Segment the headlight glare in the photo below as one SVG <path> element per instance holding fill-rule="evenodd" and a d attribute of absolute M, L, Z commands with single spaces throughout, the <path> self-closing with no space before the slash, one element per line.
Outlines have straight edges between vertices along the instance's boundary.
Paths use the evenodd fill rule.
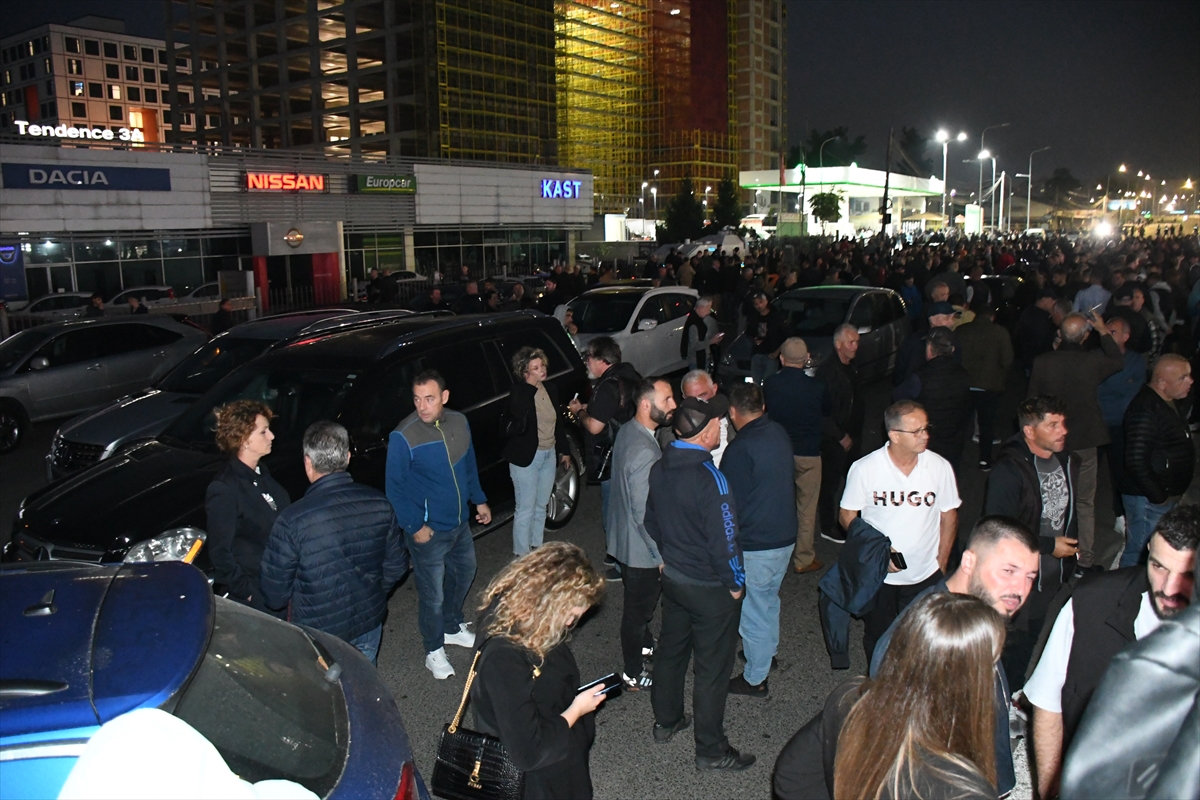
<path fill-rule="evenodd" d="M 170 561 L 190 561 L 206 539 L 206 533 L 199 529 L 187 527 L 167 531 L 154 538 L 139 543 L 130 548 L 124 559 L 124 563 L 140 563 Z"/>

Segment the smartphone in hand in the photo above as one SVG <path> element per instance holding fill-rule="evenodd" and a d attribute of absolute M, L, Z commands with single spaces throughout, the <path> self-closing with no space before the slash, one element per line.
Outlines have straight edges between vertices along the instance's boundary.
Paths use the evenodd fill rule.
<path fill-rule="evenodd" d="M 890 560 L 892 564 L 898 570 L 902 571 L 907 569 L 907 564 L 903 554 L 895 551 L 890 552 Z"/>
<path fill-rule="evenodd" d="M 606 694 L 610 697 L 614 697 L 620 693 L 622 682 L 620 678 L 615 673 L 611 673 L 578 688 L 577 693 L 581 693 L 589 689 L 595 689 L 595 694 Z"/>

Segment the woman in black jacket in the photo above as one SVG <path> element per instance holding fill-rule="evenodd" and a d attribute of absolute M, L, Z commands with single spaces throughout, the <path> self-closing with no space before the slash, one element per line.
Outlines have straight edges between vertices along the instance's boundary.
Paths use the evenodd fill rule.
<path fill-rule="evenodd" d="M 206 493 L 207 543 L 216 572 L 215 581 L 227 587 L 230 598 L 269 613 L 258 587 L 262 555 L 278 513 L 291 504 L 286 490 L 274 480 L 260 459 L 270 453 L 274 436 L 270 429 L 271 409 L 263 403 L 249 400 L 237 400 L 215 410 L 217 446 L 232 457 L 209 485 Z"/>
<path fill-rule="evenodd" d="M 593 796 L 588 759 L 595 732 L 594 711 L 606 697 L 592 689 L 577 691 L 583 681 L 566 638 L 575 623 L 603 594 L 604 582 L 580 547 L 566 542 L 551 542 L 509 564 L 492 581 L 481 600 L 485 610 L 476 629 L 483 632 L 477 671 L 470 694 L 477 730 L 498 738 L 514 764 L 525 773 L 523 797 L 527 800 L 546 798 L 587 800 Z"/>
<path fill-rule="evenodd" d="M 513 552 L 520 557 L 542 544 L 548 504 L 553 490 L 557 463 L 570 466 L 565 428 L 560 420 L 561 408 L 554 385 L 545 383 L 548 361 L 543 350 L 524 346 L 513 356 L 512 369 L 518 380 L 512 387 L 507 415 L 507 442 L 502 456 L 510 463 L 510 474 L 515 488 L 515 513 L 513 525 Z"/>

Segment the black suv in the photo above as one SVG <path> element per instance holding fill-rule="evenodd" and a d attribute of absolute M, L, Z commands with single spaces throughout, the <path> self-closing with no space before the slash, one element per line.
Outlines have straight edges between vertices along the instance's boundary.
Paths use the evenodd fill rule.
<path fill-rule="evenodd" d="M 445 377 L 450 395 L 448 406 L 465 414 L 470 422 L 481 482 L 494 516 L 490 529 L 512 517 L 513 491 L 507 464 L 501 457 L 504 441 L 501 417 L 514 379 L 508 366 L 517 350 L 526 345 L 543 349 L 548 357 L 548 380 L 556 385 L 559 397 L 587 396 L 587 371 L 559 322 L 534 311 L 462 318 L 420 316 L 362 322 L 292 340 L 231 373 L 207 392 L 155 439 L 137 445 L 33 493 L 21 504 L 4 560 L 70 559 L 105 562 L 120 561 L 132 545 L 181 527 L 206 528 L 204 503 L 207 486 L 228 458 L 215 447 L 213 409 L 237 398 L 262 400 L 273 409 L 274 448 L 265 463 L 294 499 L 301 497 L 308 485 L 302 466 L 301 438 L 308 425 L 324 418 L 338 421 L 349 429 L 352 451 L 349 470 L 358 482 L 383 489 L 389 433 L 413 410 L 412 379 L 419 370 L 434 368 Z M 560 467 L 548 513 L 549 527 L 561 527 L 573 516 L 583 483 L 582 439 L 577 425 L 569 424 L 573 466 Z M 212 570 L 203 549 L 196 566 Z"/>

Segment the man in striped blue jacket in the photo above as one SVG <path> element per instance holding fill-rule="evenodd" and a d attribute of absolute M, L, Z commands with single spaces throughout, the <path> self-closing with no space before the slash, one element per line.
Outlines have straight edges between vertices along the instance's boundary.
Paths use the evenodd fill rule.
<path fill-rule="evenodd" d="M 463 605 L 477 569 L 468 503 L 476 505 L 475 519 L 486 526 L 492 518 L 479 478 L 469 424 L 464 415 L 444 408 L 449 396 L 443 377 L 433 369 L 416 374 L 413 385 L 415 411 L 401 422 L 389 437 L 385 489 L 406 539 L 418 592 L 418 624 L 427 655 L 426 666 L 439 681 L 455 674 L 443 647 L 447 643 L 473 649 L 475 636 L 464 623 Z"/>

